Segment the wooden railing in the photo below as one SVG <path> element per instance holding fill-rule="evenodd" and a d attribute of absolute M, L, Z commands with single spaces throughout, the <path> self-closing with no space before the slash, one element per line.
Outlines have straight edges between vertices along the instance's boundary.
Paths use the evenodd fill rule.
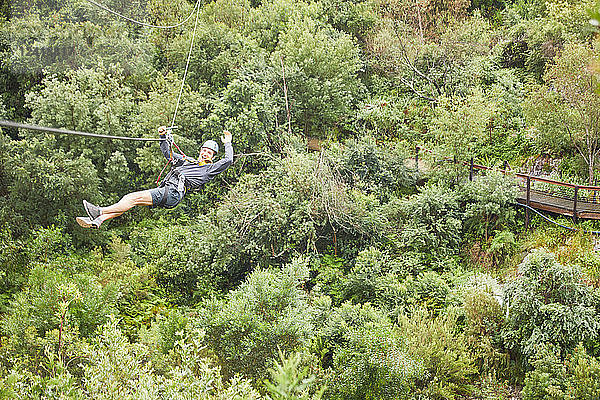
<path fill-rule="evenodd" d="M 593 186 L 573 184 L 552 179 L 518 172 L 511 169 L 509 165 L 505 160 L 503 168 L 496 168 L 473 163 L 473 159 L 468 162 L 458 162 L 456 157 L 443 157 L 438 160 L 462 164 L 469 167 L 469 179 L 472 180 L 476 171 L 493 170 L 506 174 L 511 174 L 519 180 L 519 186 L 521 190 L 521 194 L 517 200 L 520 203 L 536 209 L 572 216 L 575 222 L 581 217 L 600 220 L 600 186 Z M 435 153 L 427 148 L 416 146 L 415 165 L 418 169 L 419 161 L 419 152 L 423 151 L 431 154 L 435 157 Z M 526 224 L 529 224 L 529 211 L 526 207 Z"/>
<path fill-rule="evenodd" d="M 519 179 L 519 185 L 524 196 L 523 203 L 530 207 L 572 216 L 576 223 L 582 213 L 584 218 L 600 219 L 600 196 L 597 195 L 600 190 L 600 186 L 581 185 L 559 181 L 553 179 L 516 172 L 507 168 L 508 164 L 505 163 L 505 168 L 501 169 L 475 164 L 472 160 L 469 164 L 469 178 L 471 181 L 476 170 L 494 170 L 506 174 L 511 174 Z M 545 198 L 545 202 L 532 203 L 532 193 L 543 194 Z M 535 183 L 540 183 L 549 186 L 563 189 L 556 191 L 548 190 L 548 187 L 544 188 L 534 188 Z M 526 226 L 529 222 L 529 213 L 526 209 Z M 557 199 L 552 202 L 551 198 Z M 568 195 L 569 190 L 572 194 Z"/>

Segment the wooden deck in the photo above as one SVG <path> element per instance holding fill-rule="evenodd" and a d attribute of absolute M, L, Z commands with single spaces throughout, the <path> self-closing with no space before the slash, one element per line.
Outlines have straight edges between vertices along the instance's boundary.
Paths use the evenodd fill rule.
<path fill-rule="evenodd" d="M 575 221 L 582 219 L 600 220 L 600 186 L 587 186 L 558 181 L 545 177 L 532 175 L 516 172 L 505 162 L 503 168 L 497 168 L 476 164 L 472 158 L 469 162 L 459 161 L 455 158 L 444 157 L 440 160 L 455 163 L 459 162 L 469 168 L 469 179 L 476 179 L 475 175 L 480 171 L 486 171 L 495 170 L 514 177 L 520 190 L 516 200 L 519 204 L 527 205 L 534 209 L 572 217 Z M 421 149 L 431 154 L 435 154 L 431 151 L 417 145 L 415 157 L 408 166 L 420 170 L 424 169 L 418 156 Z M 533 187 L 539 185 L 549 187 L 558 187 L 562 189 L 554 191 L 567 193 L 567 195 L 558 195 Z M 529 221 L 529 211 L 526 210 L 526 226 Z"/>
<path fill-rule="evenodd" d="M 566 216 L 577 218 L 587 219 L 600 220 L 600 204 L 581 200 L 578 199 L 575 212 L 575 203 L 574 199 L 568 199 L 556 196 L 537 190 L 530 190 L 530 197 L 529 206 L 536 209 Z M 521 188 L 516 200 L 521 204 L 527 204 L 527 193 L 525 188 Z"/>
<path fill-rule="evenodd" d="M 504 173 L 513 175 L 519 183 L 519 193 L 517 197 L 517 202 L 521 204 L 528 205 L 535 209 L 571 217 L 576 221 L 579 219 L 585 219 L 600 220 L 600 187 L 579 185 L 554 180 L 549 178 L 519 173 L 505 169 L 500 171 Z M 555 187 L 560 187 L 562 192 L 573 193 L 572 197 L 556 195 L 542 190 L 536 189 L 532 186 L 539 183 Z M 474 164 L 472 160 L 470 164 L 470 179 L 473 179 L 474 170 L 491 170 L 492 168 L 485 166 Z"/>

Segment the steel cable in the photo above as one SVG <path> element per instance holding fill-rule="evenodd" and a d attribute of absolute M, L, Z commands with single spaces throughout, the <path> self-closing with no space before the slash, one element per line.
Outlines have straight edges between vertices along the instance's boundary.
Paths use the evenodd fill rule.
<path fill-rule="evenodd" d="M 0 126 L 38 131 L 42 131 L 51 133 L 68 134 L 83 136 L 104 138 L 109 139 L 127 140 L 140 141 L 160 141 L 166 139 L 154 138 L 140 138 L 123 136 L 119 136 L 96 134 L 86 132 L 71 130 L 61 129 L 49 127 L 45 127 L 36 125 L 24 124 L 6 120 L 0 120 Z"/>
<path fill-rule="evenodd" d="M 197 1 L 191 13 L 182 21 L 174 25 L 155 25 L 136 20 L 119 13 L 93 0 L 85 0 L 90 3 L 102 9 L 119 17 L 139 25 L 148 27 L 152 28 L 165 29 L 170 29 L 181 26 L 190 19 L 196 9 L 199 8 L 200 0 Z"/>

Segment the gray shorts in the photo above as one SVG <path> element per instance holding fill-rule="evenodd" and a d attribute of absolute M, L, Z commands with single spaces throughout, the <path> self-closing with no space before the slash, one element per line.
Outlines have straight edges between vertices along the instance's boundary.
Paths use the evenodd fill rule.
<path fill-rule="evenodd" d="M 179 204 L 183 197 L 183 194 L 178 191 L 175 186 L 167 183 L 164 187 L 160 187 L 152 189 L 150 191 L 152 199 L 152 207 L 161 207 L 169 209 L 174 207 Z M 166 197 L 165 201 L 163 199 L 166 191 Z M 164 201 L 162 207 L 160 204 Z"/>

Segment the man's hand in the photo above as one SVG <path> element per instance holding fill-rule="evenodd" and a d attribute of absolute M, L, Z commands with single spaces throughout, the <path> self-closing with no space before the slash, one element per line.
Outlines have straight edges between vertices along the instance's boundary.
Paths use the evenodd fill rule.
<path fill-rule="evenodd" d="M 173 136 L 170 129 L 169 131 L 166 126 L 162 126 L 158 128 L 158 131 L 160 135 L 166 135 L 166 140 L 169 145 L 172 146 L 174 141 Z"/>
<path fill-rule="evenodd" d="M 225 130 L 224 130 L 222 135 L 221 140 L 224 144 L 229 143 L 231 143 L 232 139 L 232 135 L 229 131 Z"/>

